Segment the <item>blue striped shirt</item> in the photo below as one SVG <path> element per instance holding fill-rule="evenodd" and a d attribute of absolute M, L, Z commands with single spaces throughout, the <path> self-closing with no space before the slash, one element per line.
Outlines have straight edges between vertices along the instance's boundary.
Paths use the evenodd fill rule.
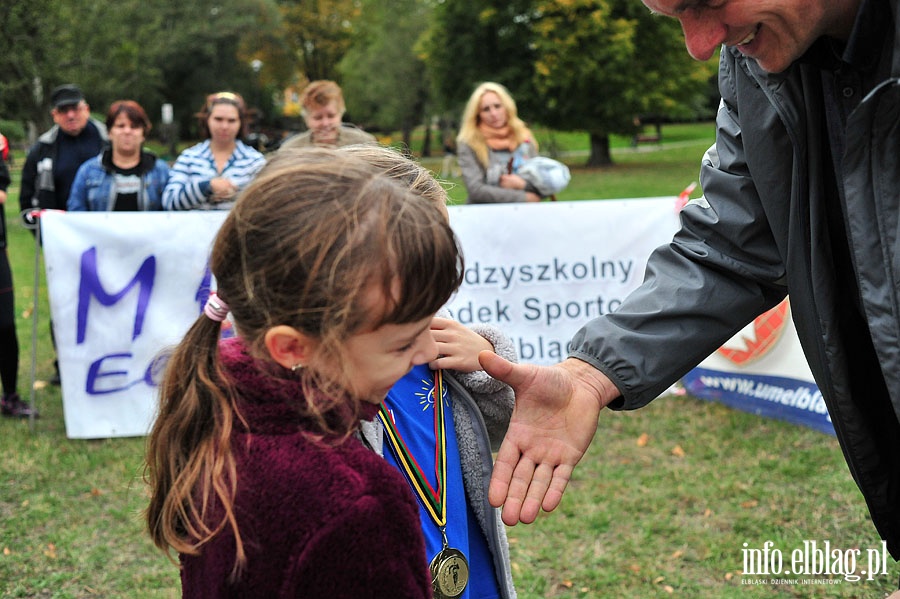
<path fill-rule="evenodd" d="M 240 190 L 250 183 L 265 163 L 264 155 L 237 139 L 235 149 L 223 170 L 218 172 L 210 146 L 210 141 L 206 140 L 185 150 L 180 154 L 170 172 L 170 177 L 163 194 L 163 206 L 165 210 L 189 210 L 194 209 L 217 210 L 226 210 L 231 208 L 233 201 L 214 203 L 209 201 L 212 194 L 210 180 L 217 177 L 228 178 Z"/>

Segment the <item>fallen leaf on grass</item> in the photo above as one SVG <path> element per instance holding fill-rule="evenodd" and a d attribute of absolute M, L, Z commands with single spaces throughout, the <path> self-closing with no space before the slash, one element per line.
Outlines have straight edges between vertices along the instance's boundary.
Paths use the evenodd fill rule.
<path fill-rule="evenodd" d="M 662 576 L 658 576 L 660 577 L 655 578 L 653 582 L 654 584 L 658 584 L 664 580 L 665 578 Z"/>
<path fill-rule="evenodd" d="M 674 589 L 672 586 L 668 585 L 664 585 L 663 588 L 667 593 L 672 594 L 674 593 Z"/>
<path fill-rule="evenodd" d="M 561 582 L 561 585 L 567 588 L 571 589 L 574 585 L 575 584 L 571 581 L 569 580 L 565 580 Z"/>
<path fill-rule="evenodd" d="M 707 518 L 711 516 L 713 512 L 712 511 L 710 508 L 708 508 L 704 511 L 703 516 L 703 517 Z"/>
<path fill-rule="evenodd" d="M 52 559 L 56 559 L 57 555 L 56 548 L 54 544 L 51 543 L 47 545 L 47 549 L 44 551 L 44 555 Z"/>
<path fill-rule="evenodd" d="M 686 452 L 684 450 L 680 445 L 676 445 L 671 451 L 671 454 L 676 457 L 680 458 L 685 456 Z"/>
<path fill-rule="evenodd" d="M 646 447 L 649 442 L 650 437 L 647 433 L 643 433 L 638 437 L 637 442 L 637 446 L 640 447 Z"/>
<path fill-rule="evenodd" d="M 629 570 L 630 570 L 636 574 L 640 572 L 640 566 L 634 563 L 629 565 Z"/>
<path fill-rule="evenodd" d="M 755 500 L 748 500 L 741 503 L 741 507 L 747 509 L 757 507 L 759 501 Z"/>
<path fill-rule="evenodd" d="M 4 555 L 7 556 L 11 555 L 12 552 L 11 551 L 8 547 L 4 547 L 3 552 Z"/>
<path fill-rule="evenodd" d="M 672 553 L 671 557 L 674 559 L 678 559 L 682 557 L 684 555 L 684 551 L 682 550 L 676 550 L 676 551 Z"/>
<path fill-rule="evenodd" d="M 21 315 L 23 319 L 27 319 L 30 318 L 33 312 L 33 310 L 31 307 L 24 309 Z"/>
<path fill-rule="evenodd" d="M 100 489 L 96 488 L 92 488 L 90 492 L 90 495 L 96 497 L 101 496 L 103 493 Z"/>
<path fill-rule="evenodd" d="M 728 581 L 732 580 L 732 579 L 734 576 L 735 575 L 731 572 L 727 572 L 725 575 L 725 580 Z"/>
<path fill-rule="evenodd" d="M 40 390 L 45 388 L 49 385 L 47 381 L 39 380 L 35 380 L 33 387 L 36 390 Z"/>

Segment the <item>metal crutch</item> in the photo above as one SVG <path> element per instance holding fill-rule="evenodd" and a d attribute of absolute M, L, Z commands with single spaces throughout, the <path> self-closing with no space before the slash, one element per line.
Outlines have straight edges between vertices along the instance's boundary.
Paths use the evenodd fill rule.
<path fill-rule="evenodd" d="M 34 284 L 33 291 L 32 328 L 30 387 L 30 404 L 32 408 L 29 418 L 29 430 L 34 433 L 35 423 L 35 413 L 37 412 L 36 383 L 37 328 L 39 300 L 41 237 L 40 214 L 38 210 L 31 209 L 23 212 L 23 216 L 28 215 L 33 219 L 23 218 L 27 228 L 33 228 L 35 232 Z"/>

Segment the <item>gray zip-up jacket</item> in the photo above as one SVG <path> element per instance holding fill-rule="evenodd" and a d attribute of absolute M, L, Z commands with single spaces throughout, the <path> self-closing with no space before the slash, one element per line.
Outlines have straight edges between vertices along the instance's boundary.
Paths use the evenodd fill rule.
<path fill-rule="evenodd" d="M 872 519 L 894 558 L 900 558 L 900 251 L 900 54 L 896 17 L 899 0 L 891 0 L 893 48 L 879 54 L 888 77 L 867 94 L 846 119 L 843 167 L 838 175 L 822 150 L 830 146 L 824 111 L 821 68 L 799 60 L 781 74 L 768 74 L 734 48 L 722 48 L 718 86 L 723 97 L 717 118 L 717 141 L 703 160 L 700 175 L 705 197 L 690 203 L 681 213 L 682 227 L 671 243 L 656 250 L 649 260 L 644 283 L 614 313 L 592 321 L 574 336 L 571 356 L 589 362 L 610 377 L 622 395 L 609 407 L 632 410 L 648 403 L 760 313 L 790 294 L 793 319 L 807 360 L 826 403 L 851 473 L 866 499 Z M 853 310 L 840 308 L 845 281 L 837 280 L 829 240 L 828 197 L 835 197 L 837 180 L 843 185 L 842 207 L 859 296 L 853 300 L 861 306 L 860 326 L 853 326 Z M 852 88 L 842 87 L 839 94 L 854 94 Z M 866 0 L 861 10 L 872 9 Z"/>
<path fill-rule="evenodd" d="M 515 599 L 517 595 L 514 589 L 510 567 L 509 549 L 505 526 L 500 518 L 500 512 L 488 503 L 488 488 L 493 467 L 492 452 L 497 450 L 507 430 L 514 403 L 514 394 L 510 387 L 492 378 L 482 371 L 467 373 L 444 371 L 444 381 L 448 383 L 450 401 L 459 448 L 462 472 L 466 496 L 486 539 L 494 564 L 494 570 L 503 599 Z M 511 361 L 517 361 L 516 351 L 511 340 L 497 329 L 486 324 L 470 327 L 492 343 L 497 354 Z M 384 455 L 383 437 L 384 429 L 379 419 L 362 423 L 361 431 L 367 443 L 380 455 Z"/>
<path fill-rule="evenodd" d="M 479 161 L 475 152 L 467 143 L 458 142 L 458 162 L 462 178 L 468 194 L 467 203 L 471 204 L 480 203 L 503 203 L 526 202 L 526 191 L 538 192 L 532 185 L 524 190 L 503 188 L 499 184 L 501 174 L 507 173 L 507 163 L 514 158 L 513 152 L 507 151 L 489 150 L 489 158 L 490 164 L 487 168 Z M 531 158 L 538 155 L 534 145 L 529 142 L 523 142 L 516 151 L 522 159 Z"/>

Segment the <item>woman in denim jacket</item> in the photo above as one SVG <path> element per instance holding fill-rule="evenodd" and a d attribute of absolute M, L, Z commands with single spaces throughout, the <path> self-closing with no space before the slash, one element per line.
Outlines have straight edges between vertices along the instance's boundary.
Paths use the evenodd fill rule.
<path fill-rule="evenodd" d="M 151 124 L 143 108 L 136 102 L 129 100 L 120 100 L 111 104 L 106 120 L 110 145 L 97 156 L 85 162 L 79 169 L 74 180 L 67 204 L 68 211 L 137 211 L 162 210 L 162 195 L 169 178 L 169 168 L 167 163 L 142 147 Z"/>

